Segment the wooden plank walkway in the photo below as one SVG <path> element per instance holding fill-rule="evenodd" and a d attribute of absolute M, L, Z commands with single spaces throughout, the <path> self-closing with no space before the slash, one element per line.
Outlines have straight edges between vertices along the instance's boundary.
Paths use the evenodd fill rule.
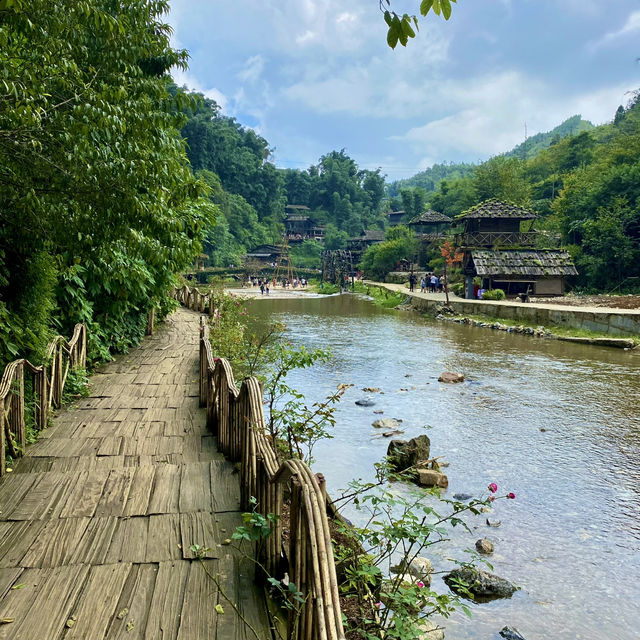
<path fill-rule="evenodd" d="M 206 432 L 204 410 L 198 407 L 198 314 L 180 309 L 136 350 L 103 367 L 91 380 L 91 396 L 79 401 L 76 407 L 61 412 L 0 485 L 0 622 L 0 639 L 44 640 L 99 639 L 198 640 L 242 640 L 256 637 L 220 593 L 207 571 L 219 577 L 224 592 L 239 605 L 244 617 L 264 640 L 272 638 L 262 590 L 253 585 L 253 564 L 236 553 L 231 546 L 222 544 L 240 522 L 238 473 L 217 451 L 215 439 Z M 211 548 L 204 562 L 194 559 L 190 547 L 195 544 Z M 216 613 L 216 604 L 223 606 L 224 614 Z"/>

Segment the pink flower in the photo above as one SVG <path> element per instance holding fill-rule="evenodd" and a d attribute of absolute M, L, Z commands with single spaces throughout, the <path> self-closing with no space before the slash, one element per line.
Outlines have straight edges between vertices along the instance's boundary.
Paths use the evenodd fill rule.
<path fill-rule="evenodd" d="M 488 488 L 491 493 L 495 493 L 497 491 L 498 487 L 496 483 L 494 482 L 493 482 L 488 485 Z"/>
<path fill-rule="evenodd" d="M 416 583 L 418 587 L 422 588 L 425 587 L 425 583 L 420 580 L 419 579 Z"/>
<path fill-rule="evenodd" d="M 515 493 L 511 492 L 509 493 L 508 493 L 506 497 L 509 499 L 515 499 L 516 497 Z"/>
<path fill-rule="evenodd" d="M 374 606 L 379 609 L 381 609 L 383 603 L 380 601 L 378 602 L 376 602 Z"/>
<path fill-rule="evenodd" d="M 489 499 L 490 502 L 493 502 L 495 500 L 495 496 L 494 495 L 490 495 L 488 499 Z"/>

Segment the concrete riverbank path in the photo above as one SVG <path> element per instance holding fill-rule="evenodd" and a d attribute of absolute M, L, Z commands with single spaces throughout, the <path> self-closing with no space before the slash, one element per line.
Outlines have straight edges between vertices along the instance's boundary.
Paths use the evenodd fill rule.
<path fill-rule="evenodd" d="M 23 640 L 119 639 L 178 640 L 238 640 L 257 637 L 272 638 L 263 593 L 253 582 L 253 564 L 224 542 L 240 522 L 238 473 L 217 451 L 215 439 L 205 431 L 205 416 L 198 399 L 198 314 L 180 309 L 136 350 L 105 366 L 91 378 L 91 395 L 61 412 L 0 484 L 0 639 Z M 226 595 L 239 605 L 241 618 L 216 586 L 215 577 Z M 208 548 L 203 560 L 194 557 L 193 544 Z"/>

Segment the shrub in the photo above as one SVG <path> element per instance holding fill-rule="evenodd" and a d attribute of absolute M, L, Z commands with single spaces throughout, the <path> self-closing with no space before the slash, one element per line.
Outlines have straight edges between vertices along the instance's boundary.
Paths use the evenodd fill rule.
<path fill-rule="evenodd" d="M 482 296 L 482 299 L 487 300 L 503 300 L 507 297 L 502 289 L 491 289 L 485 291 Z"/>

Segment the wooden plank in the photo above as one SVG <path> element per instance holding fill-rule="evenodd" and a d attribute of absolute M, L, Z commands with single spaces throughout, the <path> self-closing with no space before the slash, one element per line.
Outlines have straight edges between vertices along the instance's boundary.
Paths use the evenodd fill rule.
<path fill-rule="evenodd" d="M 64 499 L 65 493 L 72 478 L 65 474 L 48 472 L 50 473 L 33 474 L 37 481 L 22 499 L 14 508 L 2 513 L 2 519 L 13 520 L 33 520 L 51 516 L 59 502 Z"/>
<path fill-rule="evenodd" d="M 137 468 L 130 487 L 126 503 L 123 512 L 124 516 L 146 515 L 153 486 L 155 471 L 155 467 L 151 465 L 146 465 Z"/>
<path fill-rule="evenodd" d="M 216 636 L 218 614 L 215 607 L 218 602 L 218 589 L 216 584 L 207 573 L 216 575 L 218 568 L 216 560 L 206 560 L 201 563 L 197 562 L 191 563 L 180 617 L 180 625 L 178 631 L 177 640 L 193 640 L 197 638 L 213 639 L 217 637 L 222 640 L 222 636 Z"/>
<path fill-rule="evenodd" d="M 103 438 L 97 450 L 96 454 L 99 456 L 116 456 L 122 453 L 122 437 L 117 437 L 109 436 Z"/>
<path fill-rule="evenodd" d="M 53 567 L 68 564 L 80 541 L 91 519 L 86 518 L 67 518 L 48 521 L 38 537 L 29 548 L 19 564 L 24 567 Z"/>
<path fill-rule="evenodd" d="M 126 562 L 141 563 L 145 562 L 149 519 L 144 517 L 133 517 L 129 518 L 119 519 L 105 560 L 107 564 L 119 562 Z"/>
<path fill-rule="evenodd" d="M 84 584 L 89 568 L 80 565 L 72 567 L 58 567 L 51 569 L 27 569 L 19 578 L 22 588 L 10 591 L 0 604 L 0 618 L 14 618 L 14 623 L 0 626 L 0 639 L 23 640 L 58 638 L 70 616 L 72 606 Z"/>
<path fill-rule="evenodd" d="M 12 507 L 20 501 L 34 485 L 38 479 L 34 474 L 11 474 L 4 477 L 0 485 L 0 508 Z"/>
<path fill-rule="evenodd" d="M 178 512 L 178 508 L 180 495 L 181 471 L 179 466 L 168 464 L 160 464 L 156 469 L 153 489 L 149 503 L 148 514 L 173 513 Z"/>
<path fill-rule="evenodd" d="M 20 459 L 14 467 L 13 475 L 28 473 L 40 473 L 50 471 L 53 459 L 40 457 L 41 458 L 31 457 L 27 455 L 24 458 Z"/>
<path fill-rule="evenodd" d="M 182 513 L 193 511 L 203 511 L 212 512 L 211 488 L 211 484 L 209 464 L 205 463 L 193 463 L 182 466 L 182 475 L 180 489 L 179 511 Z"/>
<path fill-rule="evenodd" d="M 84 588 L 76 605 L 70 615 L 75 619 L 75 623 L 71 628 L 67 628 L 63 636 L 64 640 L 80 639 L 82 640 L 103 638 L 110 623 L 117 614 L 115 610 L 124 585 L 131 568 L 130 563 L 92 566 Z"/>
<path fill-rule="evenodd" d="M 158 568 L 156 564 L 142 564 L 140 565 L 133 565 L 125 583 L 119 600 L 115 608 L 116 614 L 112 619 L 105 636 L 105 640 L 144 640 L 147 623 L 147 618 L 151 604 Z"/>
<path fill-rule="evenodd" d="M 0 567 L 7 567 L 22 566 L 21 561 L 31 546 L 44 528 L 46 523 L 43 521 L 23 521 L 19 522 L 2 523 L 2 537 L 0 540 Z"/>
<path fill-rule="evenodd" d="M 223 606 L 225 613 L 217 618 L 217 633 L 216 638 L 227 640 L 255 640 L 255 635 L 249 625 L 267 638 L 271 636 L 264 593 L 253 581 L 253 564 L 250 560 L 230 555 L 224 555 L 218 562 L 220 583 L 224 585 L 225 594 L 236 604 L 241 613 L 241 618 L 223 597 L 219 595 L 219 603 Z"/>
<path fill-rule="evenodd" d="M 123 514 L 123 512 L 135 471 L 133 467 L 118 469 L 114 469 L 110 472 L 104 487 L 102 495 L 97 505 L 95 512 L 94 517 L 114 515 L 118 516 Z"/>
<path fill-rule="evenodd" d="M 180 525 L 182 557 L 186 559 L 192 559 L 198 557 L 190 548 L 194 545 L 199 545 L 200 547 L 210 549 L 204 553 L 203 557 L 210 558 L 216 558 L 220 556 L 219 546 L 220 544 L 220 539 L 213 514 L 200 512 L 180 513 Z"/>
<path fill-rule="evenodd" d="M 191 562 L 183 560 L 172 561 L 160 563 L 151 605 L 149 612 L 145 636 L 145 640 L 168 639 L 176 638 L 180 624 L 180 620 L 184 598 L 185 584 L 189 573 Z M 196 636 L 194 639 L 204 636 Z"/>
<path fill-rule="evenodd" d="M 231 463 L 225 460 L 215 460 L 210 462 L 211 484 L 211 489 L 214 511 L 218 512 L 231 511 L 238 511 L 240 508 L 240 483 L 239 476 L 234 467 Z"/>
<path fill-rule="evenodd" d="M 17 578 L 25 571 L 19 567 L 11 567 L 9 568 L 0 568 L 0 601 L 2 600 L 13 584 L 22 584 Z"/>
<path fill-rule="evenodd" d="M 69 559 L 69 564 L 76 564 L 93 565 L 105 563 L 106 556 L 111 545 L 118 521 L 114 515 L 110 517 L 92 518 Z"/>
<path fill-rule="evenodd" d="M 180 529 L 180 519 L 178 514 L 174 513 L 172 514 L 152 515 L 149 520 L 146 555 L 146 562 L 158 562 L 178 559 L 182 557 Z"/>
<path fill-rule="evenodd" d="M 92 516 L 95 512 L 97 505 L 100 500 L 108 476 L 107 472 L 97 469 L 95 470 L 81 473 L 66 502 L 60 514 L 60 518 L 65 518 L 87 516 Z"/>

